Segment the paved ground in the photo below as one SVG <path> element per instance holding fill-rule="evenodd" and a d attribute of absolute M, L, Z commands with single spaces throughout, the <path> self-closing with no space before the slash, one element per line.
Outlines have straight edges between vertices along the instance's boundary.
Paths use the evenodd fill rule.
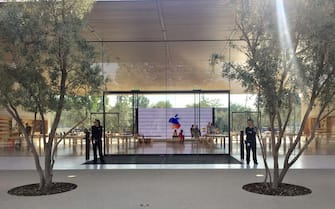
<path fill-rule="evenodd" d="M 34 197 L 21 197 L 11 196 L 6 193 L 8 189 L 17 186 L 36 182 L 38 178 L 34 171 L 0 171 L 1 178 L 0 191 L 0 209 L 123 209 L 262 209 L 333 209 L 335 204 L 334 194 L 335 190 L 335 170 L 329 169 L 316 170 L 308 169 L 292 170 L 287 177 L 286 182 L 307 186 L 312 189 L 313 193 L 307 196 L 293 197 L 279 197 L 265 196 L 249 193 L 240 188 L 246 183 L 262 181 L 262 178 L 256 176 L 261 170 L 252 169 L 248 170 L 238 169 L 225 170 L 221 169 L 201 170 L 187 169 L 189 170 L 148 169 L 144 170 L 56 170 L 55 175 L 55 180 L 60 181 L 72 182 L 78 184 L 78 188 L 70 192 L 50 196 Z M 69 175 L 76 175 L 76 178 L 68 178 Z"/>
<path fill-rule="evenodd" d="M 14 187 L 38 182 L 38 177 L 34 170 L 33 159 L 28 151 L 4 148 L 0 150 L 0 209 L 125 209 L 267 209 L 335 209 L 335 147 L 330 143 L 325 143 L 325 147 L 315 146 L 298 160 L 294 165 L 292 170 L 287 177 L 286 182 L 307 186 L 314 192 L 310 195 L 297 197 L 275 197 L 258 195 L 246 192 L 240 188 L 247 183 L 262 181 L 264 177 L 256 177 L 256 174 L 263 174 L 264 165 L 258 152 L 259 166 L 240 164 L 163 164 L 141 165 L 137 164 L 117 165 L 84 165 L 85 159 L 82 145 L 65 146 L 60 149 L 55 166 L 55 180 L 76 183 L 79 187 L 74 191 L 50 196 L 36 197 L 17 197 L 8 195 L 7 191 Z M 233 156 L 239 160 L 238 150 L 233 150 Z M 76 175 L 76 178 L 69 178 L 68 175 Z M 272 161 L 270 156 L 268 160 L 271 167 Z M 280 160 L 281 164 L 283 160 L 282 154 Z"/>
<path fill-rule="evenodd" d="M 88 165 L 82 164 L 86 161 L 84 156 L 59 156 L 56 158 L 55 169 L 58 170 L 64 170 L 71 169 L 69 170 L 102 169 L 264 169 L 264 164 L 260 155 L 259 154 L 258 159 L 259 164 L 255 166 L 251 163 L 249 167 L 245 164 L 116 164 L 94 165 Z M 302 155 L 299 159 L 293 166 L 293 168 L 298 169 L 335 169 L 335 155 Z M 0 170 L 30 170 L 35 169 L 34 161 L 32 157 L 22 156 L 15 157 L 0 157 Z M 273 162 L 270 156 L 268 160 L 269 165 L 272 166 Z M 282 155 L 279 159 L 281 166 L 283 163 L 283 158 Z M 239 156 L 234 155 L 233 157 L 239 160 Z M 42 162 L 43 161 L 44 157 L 41 157 Z"/>

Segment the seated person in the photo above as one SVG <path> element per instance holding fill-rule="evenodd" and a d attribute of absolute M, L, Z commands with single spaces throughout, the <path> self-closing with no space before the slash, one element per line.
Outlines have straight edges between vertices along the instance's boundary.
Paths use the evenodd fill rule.
<path fill-rule="evenodd" d="M 180 143 L 184 143 L 184 139 L 185 139 L 183 132 L 183 130 L 180 130 L 179 135 L 179 137 Z"/>

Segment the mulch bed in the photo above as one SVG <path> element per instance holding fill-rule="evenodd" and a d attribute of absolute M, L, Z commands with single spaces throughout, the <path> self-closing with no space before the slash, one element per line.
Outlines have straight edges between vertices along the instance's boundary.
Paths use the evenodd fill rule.
<path fill-rule="evenodd" d="M 76 184 L 60 182 L 54 182 L 49 191 L 43 191 L 39 190 L 39 185 L 38 183 L 34 184 L 25 185 L 13 188 L 8 191 L 9 194 L 19 196 L 38 196 L 49 195 L 66 192 L 73 190 L 77 188 L 77 186 Z"/>
<path fill-rule="evenodd" d="M 311 194 L 312 192 L 311 190 L 305 187 L 301 186 L 283 183 L 279 185 L 278 189 L 276 190 L 271 189 L 269 183 L 259 182 L 257 183 L 253 183 L 245 185 L 241 188 L 249 192 L 266 195 L 279 196 L 297 196 Z"/>

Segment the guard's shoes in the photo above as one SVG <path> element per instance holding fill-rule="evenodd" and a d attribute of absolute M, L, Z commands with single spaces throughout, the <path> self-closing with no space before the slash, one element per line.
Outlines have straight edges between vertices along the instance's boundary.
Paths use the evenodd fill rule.
<path fill-rule="evenodd" d="M 100 159 L 100 161 L 103 165 L 105 163 L 104 159 Z"/>

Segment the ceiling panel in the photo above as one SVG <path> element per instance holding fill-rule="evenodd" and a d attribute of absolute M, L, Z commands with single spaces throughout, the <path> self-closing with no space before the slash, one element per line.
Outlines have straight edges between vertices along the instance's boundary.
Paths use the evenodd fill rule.
<path fill-rule="evenodd" d="M 235 5 L 229 0 L 147 0 L 145 1 L 121 1 L 97 2 L 89 16 L 88 20 L 90 28 L 85 33 L 87 40 L 94 42 L 99 50 L 104 52 L 104 58 L 102 59 L 104 70 L 110 81 L 107 86 L 109 90 L 129 90 L 133 89 L 150 90 L 191 90 L 197 88 L 211 90 L 223 89 L 235 92 L 244 92 L 240 85 L 222 78 L 220 66 L 210 67 L 209 62 L 211 54 L 216 53 L 224 57 L 223 61 L 243 61 L 244 57 L 237 50 L 229 49 L 227 39 L 235 38 L 239 35 L 234 32 Z"/>
<path fill-rule="evenodd" d="M 94 7 L 88 18 L 89 25 L 101 39 L 105 41 L 146 40 L 153 40 L 151 39 L 161 40 L 161 35 L 160 24 L 157 12 L 156 5 L 153 1 L 122 1 L 118 2 L 97 2 Z"/>
<path fill-rule="evenodd" d="M 165 52 L 165 44 L 160 42 L 156 43 L 136 42 L 124 42 L 110 43 L 106 42 L 108 43 L 103 43 L 104 50 L 106 54 L 107 60 L 115 62 L 119 62 L 140 63 L 146 62 L 153 63 L 159 63 L 164 64 L 166 59 Z"/>
<path fill-rule="evenodd" d="M 168 39 L 207 40 L 211 40 L 224 39 L 228 38 L 234 28 L 235 7 L 230 0 L 212 1 L 214 0 L 205 1 L 199 0 L 187 1 L 171 0 L 169 1 L 162 1 L 162 11 L 168 35 Z"/>

